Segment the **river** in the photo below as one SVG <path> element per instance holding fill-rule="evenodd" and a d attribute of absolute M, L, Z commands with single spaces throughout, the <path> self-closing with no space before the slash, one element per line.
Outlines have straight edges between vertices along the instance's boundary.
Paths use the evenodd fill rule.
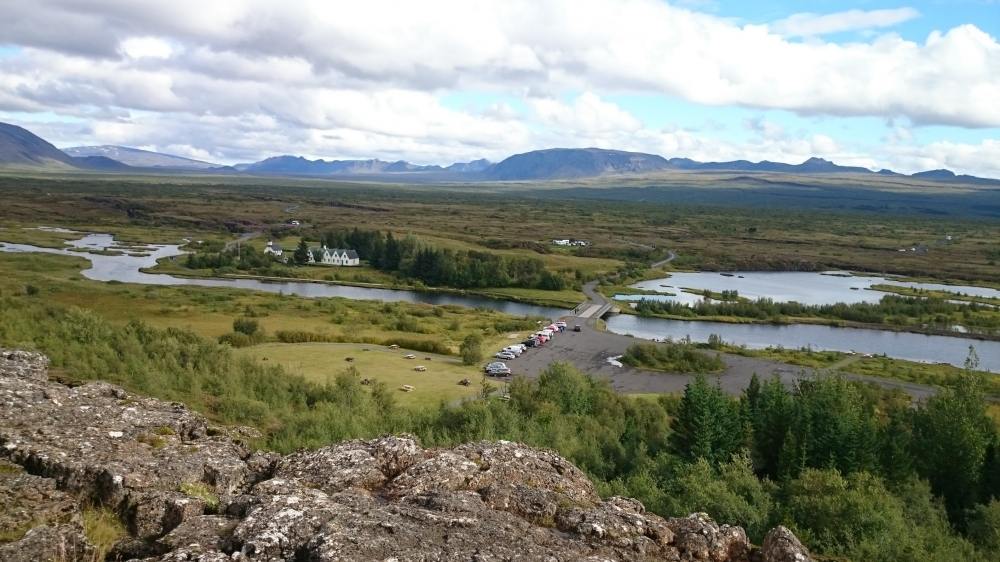
<path fill-rule="evenodd" d="M 815 350 L 855 351 L 860 353 L 885 354 L 897 358 L 926 362 L 945 362 L 958 366 L 963 366 L 970 344 L 976 347 L 982 369 L 1000 373 L 1000 342 L 978 341 L 959 337 L 931 336 L 901 332 L 806 325 L 754 325 L 644 318 L 630 315 L 617 315 L 608 319 L 608 329 L 614 332 L 650 339 L 668 337 L 679 339 L 689 336 L 696 341 L 707 341 L 709 334 L 719 334 L 726 342 L 756 348 L 779 345 L 788 348 L 808 347 Z M 567 315 L 570 311 L 482 297 L 432 292 L 370 288 L 295 281 L 263 281 L 251 279 L 192 278 L 161 274 L 143 273 L 140 269 L 154 267 L 159 259 L 183 254 L 178 245 L 154 245 L 120 248 L 109 234 L 88 234 L 80 239 L 68 242 L 67 249 L 46 248 L 22 244 L 0 243 L 0 252 L 41 252 L 82 257 L 90 261 L 92 266 L 81 273 L 88 279 L 154 285 L 182 285 L 255 290 L 313 298 L 326 297 L 449 305 L 491 309 L 514 315 L 527 315 L 554 318 Z M 849 289 L 849 278 L 809 273 L 809 280 L 830 281 L 847 288 L 844 294 L 863 293 L 881 294 L 874 291 Z M 701 286 L 715 290 L 731 287 L 727 283 L 746 279 L 759 274 L 744 274 L 744 279 L 705 273 L 700 275 L 702 280 L 718 278 L 726 280 L 726 285 Z M 806 278 L 797 273 L 789 273 L 789 287 L 804 295 Z M 669 281 L 681 286 L 694 286 L 678 282 L 679 276 L 696 274 L 677 274 L 669 279 L 646 282 L 642 285 L 659 287 Z M 133 253 L 113 256 L 81 252 L 81 249 L 99 251 L 114 250 Z M 763 274 L 773 286 L 779 279 L 775 273 Z M 777 293 L 773 290 L 763 295 L 773 298 Z"/>
<path fill-rule="evenodd" d="M 123 248 L 118 246 L 110 234 L 88 234 L 81 239 L 67 242 L 70 248 L 65 249 L 47 248 L 24 244 L 0 243 L 0 252 L 38 252 L 76 256 L 89 260 L 92 266 L 81 273 L 90 280 L 156 285 L 216 287 L 253 290 L 311 298 L 336 297 L 359 300 L 376 300 L 390 302 L 407 302 L 437 305 L 456 305 L 473 308 L 485 308 L 519 316 L 537 316 L 552 318 L 567 314 L 566 310 L 470 295 L 361 287 L 310 282 L 286 281 L 264 281 L 252 279 L 235 279 L 182 277 L 166 274 L 144 273 L 141 269 L 154 267 L 159 259 L 178 256 L 184 253 L 177 245 L 151 245 Z M 129 252 L 137 255 L 102 255 L 74 250 L 113 251 Z"/>

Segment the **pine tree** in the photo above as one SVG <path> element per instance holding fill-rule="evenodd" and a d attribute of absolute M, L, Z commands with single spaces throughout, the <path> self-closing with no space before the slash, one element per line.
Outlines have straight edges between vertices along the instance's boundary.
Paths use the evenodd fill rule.
<path fill-rule="evenodd" d="M 678 413 L 671 425 L 672 432 L 670 442 L 675 452 L 680 456 L 689 460 L 703 458 L 714 464 L 727 461 L 739 448 L 741 441 L 741 420 L 737 403 L 731 399 L 717 386 L 711 386 L 703 375 L 698 375 L 685 389 Z"/>
<path fill-rule="evenodd" d="M 293 254 L 293 258 L 294 262 L 298 265 L 304 265 L 308 263 L 309 259 L 309 250 L 307 242 L 302 238 Z"/>
<path fill-rule="evenodd" d="M 981 499 L 981 481 L 990 446 L 997 439 L 995 426 L 986 414 L 982 376 L 967 372 L 953 388 L 945 389 L 927 400 L 914 414 L 912 450 L 918 473 L 929 481 L 934 492 L 944 497 L 946 509 L 953 521 L 960 522 L 968 510 Z"/>

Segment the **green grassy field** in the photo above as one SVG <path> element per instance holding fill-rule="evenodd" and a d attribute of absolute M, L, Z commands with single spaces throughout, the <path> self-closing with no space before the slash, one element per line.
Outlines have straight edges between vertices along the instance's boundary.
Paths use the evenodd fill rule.
<path fill-rule="evenodd" d="M 441 344 L 456 352 L 462 339 L 470 333 L 481 334 L 488 349 L 505 346 L 513 333 L 522 334 L 535 323 L 529 321 L 520 328 L 517 319 L 498 312 L 453 306 L 435 306 L 410 303 L 386 303 L 335 298 L 327 299 L 311 299 L 233 289 L 175 286 L 152 286 L 90 281 L 82 277 L 80 271 L 87 263 L 83 258 L 46 254 L 18 254 L 0 253 L 0 294 L 23 294 L 29 285 L 38 291 L 38 297 L 51 302 L 95 310 L 110 320 L 123 323 L 133 319 L 142 320 L 154 326 L 185 328 L 207 337 L 217 337 L 231 331 L 233 320 L 246 315 L 253 316 L 269 336 L 281 331 L 303 332 L 334 341 L 377 342 L 395 338 Z"/>
<path fill-rule="evenodd" d="M 310 380 L 322 383 L 331 382 L 337 374 L 350 367 L 356 368 L 360 377 L 384 382 L 393 390 L 400 405 L 415 407 L 432 406 L 478 396 L 481 389 L 482 373 L 479 366 L 465 366 L 459 358 L 403 349 L 390 349 L 385 346 L 358 344 L 317 343 L 287 344 L 269 343 L 239 350 L 239 354 L 247 356 L 261 362 L 281 365 L 290 372 L 300 374 Z M 472 383 L 468 386 L 459 385 L 459 381 L 467 378 Z M 402 385 L 411 385 L 414 389 L 408 392 L 401 390 Z M 491 378 L 491 384 L 501 387 L 504 383 Z M 418 372 L 413 369 L 418 366 L 426 367 L 426 371 Z M 406 354 L 416 354 L 416 359 L 405 359 Z M 351 363 L 345 360 L 352 357 Z"/>

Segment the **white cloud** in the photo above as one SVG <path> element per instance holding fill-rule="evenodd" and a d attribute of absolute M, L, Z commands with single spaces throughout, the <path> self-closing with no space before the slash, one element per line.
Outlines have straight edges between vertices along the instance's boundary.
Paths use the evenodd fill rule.
<path fill-rule="evenodd" d="M 294 4 L 263 0 L 175 0 L 171 2 L 38 0 L 9 3 L 0 19 L 0 43 L 23 47 L 0 60 L 0 112 L 52 112 L 85 120 L 88 141 L 182 148 L 184 153 L 231 162 L 285 151 L 325 157 L 380 156 L 438 163 L 484 156 L 497 159 L 515 151 L 552 146 L 605 146 L 708 159 L 742 158 L 799 161 L 815 155 L 886 165 L 926 161 L 962 163 L 967 171 L 985 169 L 972 159 L 993 149 L 975 144 L 916 148 L 900 130 L 878 154 L 864 155 L 855 147 L 840 146 L 822 131 L 790 131 L 767 121 L 746 124 L 759 134 L 754 143 L 730 144 L 687 130 L 653 130 L 609 99 L 616 94 L 663 95 L 706 105 L 785 109 L 803 115 L 900 117 L 914 127 L 931 124 L 978 128 L 1000 127 L 1000 42 L 972 24 L 932 33 L 922 42 L 889 34 L 841 45 L 823 39 L 823 33 L 884 28 L 916 15 L 911 9 L 856 11 L 819 16 L 799 14 L 771 26 L 747 25 L 655 0 L 429 0 L 421 3 L 380 0 L 352 3 L 303 0 Z M 456 109 L 441 99 L 471 91 L 524 102 L 498 101 L 484 110 Z M 58 140 L 83 139 L 84 130 L 76 125 L 52 129 Z M 788 38 L 810 35 L 808 42 Z"/>
<path fill-rule="evenodd" d="M 778 34 L 790 37 L 812 37 L 836 33 L 884 28 L 894 26 L 919 17 L 920 13 L 915 9 L 907 7 L 893 9 L 861 10 L 851 10 L 828 14 L 802 13 L 794 14 L 784 19 L 772 23 L 769 27 Z"/>
<path fill-rule="evenodd" d="M 291 9 L 284 3 L 255 0 L 208 2 L 189 0 L 158 4 L 105 0 L 96 6 L 67 0 L 39 0 L 10 6 L 0 24 L 0 41 L 107 59 L 139 39 L 150 43 L 137 51 L 163 56 L 173 44 L 195 52 L 184 61 L 164 61 L 159 73 L 192 72 L 211 77 L 268 81 L 266 70 L 273 64 L 278 73 L 292 73 L 293 84 L 306 79 L 342 87 L 391 87 L 429 91 L 472 88 L 508 91 L 529 88 L 556 94 L 567 90 L 638 91 L 675 95 L 698 103 L 786 109 L 806 114 L 908 116 L 916 122 L 984 127 L 1000 125 L 1000 42 L 970 24 L 934 34 L 921 44 L 892 36 L 843 45 L 816 40 L 805 43 L 791 41 L 765 26 L 739 25 L 725 19 L 668 5 L 657 0 L 497 0 L 471 3 L 455 0 L 403 3 L 380 0 L 349 4 L 305 0 Z M 890 25 L 915 15 L 909 8 L 791 17 L 782 26 L 795 35 Z M 147 58 L 118 61 L 123 66 L 151 65 Z M 53 34 L 52 29 L 75 29 L 73 34 Z M 49 68 L 34 67 L 38 74 L 53 74 Z"/>
<path fill-rule="evenodd" d="M 121 42 L 121 50 L 128 58 L 138 59 L 146 57 L 163 59 L 171 56 L 173 49 L 167 41 L 154 37 L 131 37 Z"/>

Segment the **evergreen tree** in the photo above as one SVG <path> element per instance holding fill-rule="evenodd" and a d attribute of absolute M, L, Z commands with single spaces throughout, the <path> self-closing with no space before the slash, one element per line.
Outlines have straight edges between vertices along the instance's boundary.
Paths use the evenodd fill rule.
<path fill-rule="evenodd" d="M 675 452 L 681 457 L 691 461 L 702 458 L 714 464 L 726 461 L 738 450 L 741 443 L 741 422 L 737 403 L 724 394 L 720 387 L 710 385 L 704 375 L 697 375 L 693 381 L 686 386 L 677 415 L 671 424 L 672 432 L 670 442 Z"/>
<path fill-rule="evenodd" d="M 791 395 L 778 377 L 773 377 L 760 386 L 759 391 L 748 390 L 747 401 L 750 406 L 752 439 L 751 454 L 757 472 L 772 478 L 779 477 L 780 456 L 787 445 L 786 438 L 789 434 L 793 410 L 793 403 Z M 755 392 L 757 397 L 753 398 Z"/>
<path fill-rule="evenodd" d="M 968 373 L 952 388 L 944 389 L 921 405 L 914 414 L 913 429 L 913 455 L 919 475 L 928 479 L 934 492 L 944 497 L 946 508 L 953 521 L 961 522 L 966 511 L 980 500 L 983 470 L 989 448 L 996 438 L 996 430 L 991 419 L 986 415 L 985 402 L 982 391 L 983 381 L 980 375 Z"/>
<path fill-rule="evenodd" d="M 299 243 L 293 254 L 293 261 L 298 265 L 306 265 L 309 261 L 309 250 L 308 245 L 305 239 L 300 239 Z"/>

